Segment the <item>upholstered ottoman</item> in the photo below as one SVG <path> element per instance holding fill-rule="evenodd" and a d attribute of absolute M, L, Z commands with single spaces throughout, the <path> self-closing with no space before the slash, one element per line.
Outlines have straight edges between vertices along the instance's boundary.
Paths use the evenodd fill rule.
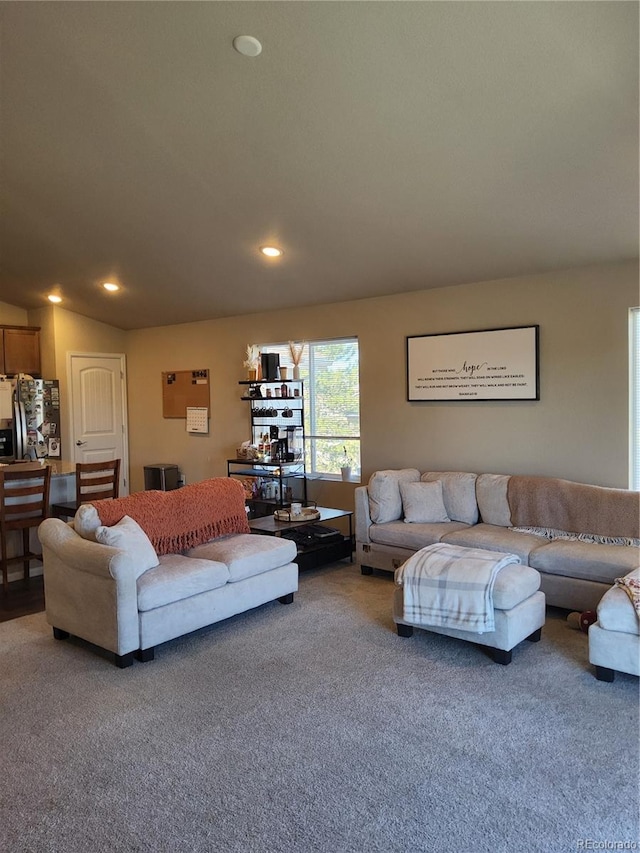
<path fill-rule="evenodd" d="M 589 627 L 589 660 L 596 668 L 596 678 L 602 681 L 613 682 L 616 670 L 636 676 L 640 675 L 640 621 L 630 596 L 622 586 L 616 585 L 606 592 L 597 606 L 597 621 Z M 636 569 L 623 579 L 632 589 L 632 583 L 640 584 L 640 569 Z"/>
<path fill-rule="evenodd" d="M 409 622 L 404 617 L 404 599 L 402 586 L 397 586 L 394 593 L 393 616 L 398 634 L 403 637 L 411 637 L 414 626 L 428 631 L 462 639 L 480 645 L 488 647 L 495 662 L 506 665 L 511 662 L 513 648 L 526 639 L 532 642 L 539 642 L 545 619 L 545 595 L 539 591 L 541 575 L 533 568 L 520 564 L 512 564 L 503 567 L 496 576 L 493 588 L 495 630 L 482 633 Z"/>

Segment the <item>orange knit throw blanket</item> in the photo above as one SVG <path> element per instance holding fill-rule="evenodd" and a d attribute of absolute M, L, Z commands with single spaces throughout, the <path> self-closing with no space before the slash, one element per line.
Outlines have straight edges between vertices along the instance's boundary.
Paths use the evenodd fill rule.
<path fill-rule="evenodd" d="M 245 509 L 244 491 L 239 481 L 227 478 L 213 478 L 170 491 L 146 491 L 134 493 L 126 497 L 96 501 L 94 505 L 103 525 L 111 527 L 127 515 L 135 520 L 143 529 L 151 541 L 158 555 L 176 553 L 199 545 L 225 534 L 250 532 Z"/>

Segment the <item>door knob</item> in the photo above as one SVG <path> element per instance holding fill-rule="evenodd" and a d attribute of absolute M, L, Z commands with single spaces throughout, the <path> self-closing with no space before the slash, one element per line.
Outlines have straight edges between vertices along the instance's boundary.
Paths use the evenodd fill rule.
<path fill-rule="evenodd" d="M 77 440 L 76 443 L 77 446 L 82 446 L 86 444 L 87 442 L 85 441 Z"/>

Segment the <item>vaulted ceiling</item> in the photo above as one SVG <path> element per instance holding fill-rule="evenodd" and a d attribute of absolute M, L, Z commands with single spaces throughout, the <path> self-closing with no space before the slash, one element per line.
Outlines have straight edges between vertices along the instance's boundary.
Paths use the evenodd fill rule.
<path fill-rule="evenodd" d="M 66 308 L 125 329 L 220 317 L 287 306 L 360 298 L 633 258 L 638 255 L 638 4 L 630 2 L 260 2 L 5 2 L 0 5 L 0 217 L 0 301 L 28 308 L 44 305 L 47 294 L 57 288 Z M 233 50 L 233 39 L 243 33 L 259 38 L 263 51 L 252 59 Z M 286 254 L 271 262 L 257 252 L 260 245 L 278 244 Z M 122 290 L 110 298 L 99 285 L 106 280 L 118 281 Z"/>

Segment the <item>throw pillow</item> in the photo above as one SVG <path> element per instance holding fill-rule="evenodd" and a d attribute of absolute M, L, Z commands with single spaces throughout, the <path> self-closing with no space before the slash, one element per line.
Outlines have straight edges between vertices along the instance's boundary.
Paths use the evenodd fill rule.
<path fill-rule="evenodd" d="M 97 511 L 92 504 L 82 504 L 77 510 L 73 520 L 73 527 L 77 534 L 83 538 L 92 541 L 96 541 L 96 530 L 102 525 Z"/>
<path fill-rule="evenodd" d="M 402 514 L 402 501 L 399 488 L 399 482 L 417 482 L 420 478 L 420 472 L 416 469 L 394 469 L 373 472 L 368 484 L 368 496 L 371 521 L 375 524 L 380 524 L 400 519 Z"/>
<path fill-rule="evenodd" d="M 476 497 L 476 483 L 477 477 L 476 473 L 460 472 L 428 472 L 421 475 L 421 480 L 428 482 L 439 480 L 442 484 L 443 490 L 443 499 L 446 511 L 450 519 L 472 525 L 478 523 L 478 507 Z"/>
<path fill-rule="evenodd" d="M 511 526 L 511 515 L 507 496 L 507 492 L 510 475 L 487 474 L 479 474 L 476 485 L 477 500 L 480 515 L 483 523 L 498 526 L 507 527 Z"/>
<path fill-rule="evenodd" d="M 400 489 L 404 514 L 404 522 L 409 523 L 436 523 L 447 522 L 451 520 L 447 514 L 444 503 L 442 482 L 437 480 L 430 482 L 400 483 Z"/>
<path fill-rule="evenodd" d="M 98 527 L 95 533 L 96 541 L 101 544 L 117 548 L 126 552 L 135 563 L 137 571 L 141 573 L 160 564 L 155 549 L 146 534 L 135 520 L 125 515 L 121 520 L 111 527 L 102 526 Z"/>

